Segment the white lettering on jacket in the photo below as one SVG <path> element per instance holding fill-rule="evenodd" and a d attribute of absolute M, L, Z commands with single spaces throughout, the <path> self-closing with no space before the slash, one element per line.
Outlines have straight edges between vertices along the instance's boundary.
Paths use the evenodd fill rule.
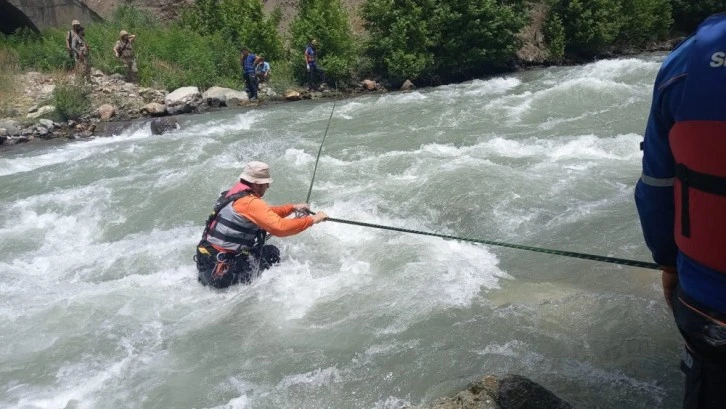
<path fill-rule="evenodd" d="M 711 59 L 710 66 L 715 68 L 717 67 L 721 67 L 726 65 L 726 52 L 722 52 L 720 51 L 713 54 L 712 53 Z"/>

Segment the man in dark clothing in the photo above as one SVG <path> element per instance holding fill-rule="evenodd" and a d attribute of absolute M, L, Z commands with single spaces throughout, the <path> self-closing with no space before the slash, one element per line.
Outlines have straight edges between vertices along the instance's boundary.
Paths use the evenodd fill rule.
<path fill-rule="evenodd" d="M 257 100 L 258 86 L 255 70 L 256 65 L 260 62 L 260 59 L 247 48 L 243 46 L 241 53 L 240 62 L 246 86 L 249 90 L 250 100 Z"/>
<path fill-rule="evenodd" d="M 726 407 L 726 279 L 726 150 L 726 101 L 723 93 L 726 86 L 726 14 L 712 16 L 702 23 L 695 34 L 687 39 L 666 58 L 656 78 L 650 115 L 645 133 L 643 169 L 635 190 L 635 198 L 646 243 L 662 270 L 661 280 L 666 301 L 685 342 L 681 369 L 686 374 L 685 409 L 721 409 Z"/>
<path fill-rule="evenodd" d="M 314 89 L 315 85 L 314 77 L 317 72 L 320 77 L 321 82 L 325 83 L 325 75 L 323 69 L 318 66 L 317 61 L 317 47 L 318 43 L 316 39 L 312 39 L 306 48 L 304 53 L 306 64 L 306 68 L 308 75 L 308 86 L 310 90 Z"/>

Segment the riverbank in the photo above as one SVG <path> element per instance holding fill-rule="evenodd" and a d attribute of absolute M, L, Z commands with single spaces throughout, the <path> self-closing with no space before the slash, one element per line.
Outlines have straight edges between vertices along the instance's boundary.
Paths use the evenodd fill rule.
<path fill-rule="evenodd" d="M 107 75 L 94 68 L 89 81 L 75 85 L 77 80 L 72 73 L 48 73 L 30 72 L 13 75 L 10 79 L 15 89 L 4 102 L 0 117 L 0 145 L 8 146 L 31 141 L 61 138 L 74 139 L 85 139 L 108 134 L 96 132 L 100 124 L 111 122 L 125 122 L 141 118 L 151 118 L 193 113 L 201 113 L 211 109 L 244 107 L 251 108 L 269 103 L 326 98 L 350 97 L 367 92 L 386 92 L 385 87 L 370 80 L 362 81 L 359 88 L 343 91 L 331 89 L 324 85 L 314 90 L 299 88 L 276 90 L 263 83 L 260 88 L 258 99 L 251 101 L 245 92 L 221 87 L 213 87 L 202 92 L 195 86 L 183 87 L 169 93 L 165 90 L 145 87 L 126 82 L 120 74 Z M 89 106 L 81 116 L 73 119 L 64 119 L 61 110 L 55 104 L 58 100 L 56 93 L 59 86 L 81 87 Z"/>

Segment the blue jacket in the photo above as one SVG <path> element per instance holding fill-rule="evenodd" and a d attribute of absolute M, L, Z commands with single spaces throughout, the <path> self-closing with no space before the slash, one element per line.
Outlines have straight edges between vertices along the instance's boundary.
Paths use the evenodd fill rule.
<path fill-rule="evenodd" d="M 242 57 L 242 61 L 243 69 L 244 73 L 249 74 L 254 74 L 255 70 L 254 63 L 256 59 L 256 55 L 252 53 L 249 53 L 246 57 Z"/>
<path fill-rule="evenodd" d="M 636 186 L 635 198 L 646 243 L 656 263 L 665 266 L 676 266 L 679 274 L 679 284 L 684 292 L 705 306 L 726 313 L 726 271 L 722 272 L 709 268 L 684 254 L 676 245 L 675 230 L 676 219 L 674 189 L 676 177 L 676 163 L 669 139 L 670 132 L 676 123 L 714 121 L 724 122 L 722 126 L 726 129 L 726 94 L 722 84 L 726 87 L 726 66 L 715 67 L 712 62 L 712 50 L 707 52 L 703 44 L 722 44 L 726 52 L 726 15 L 715 15 L 704 21 L 696 33 L 681 44 L 665 59 L 656 78 L 652 103 L 643 145 L 644 153 L 642 175 Z"/>

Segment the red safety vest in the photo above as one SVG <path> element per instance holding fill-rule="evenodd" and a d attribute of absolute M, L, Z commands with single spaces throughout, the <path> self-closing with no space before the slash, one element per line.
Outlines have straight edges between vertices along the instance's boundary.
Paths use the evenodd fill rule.
<path fill-rule="evenodd" d="M 726 121 L 691 121 L 676 122 L 669 134 L 669 142 L 676 164 L 676 176 L 674 188 L 675 210 L 675 238 L 677 246 L 684 254 L 708 267 L 726 274 L 726 256 L 721 252 L 726 252 Z"/>

